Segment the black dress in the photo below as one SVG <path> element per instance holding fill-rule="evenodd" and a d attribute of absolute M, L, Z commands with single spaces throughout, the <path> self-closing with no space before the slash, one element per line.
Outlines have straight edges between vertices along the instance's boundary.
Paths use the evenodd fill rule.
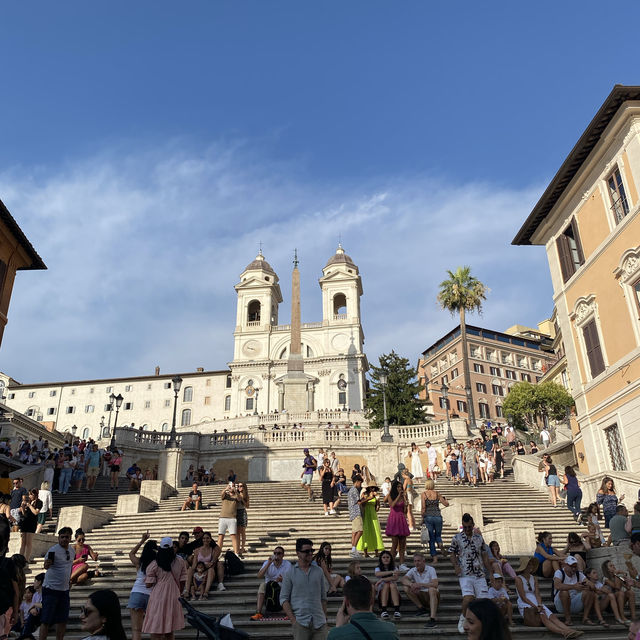
<path fill-rule="evenodd" d="M 323 504 L 331 504 L 334 500 L 334 489 L 331 485 L 333 478 L 333 472 L 328 468 L 324 473 L 322 477 L 322 496 Z"/>
<path fill-rule="evenodd" d="M 37 525 L 37 520 L 38 516 L 31 511 L 32 510 L 28 508 L 22 520 L 19 525 L 19 529 L 24 533 L 35 533 Z M 34 503 L 32 503 L 35 508 L 41 510 L 43 505 L 42 500 L 36 499 Z"/>

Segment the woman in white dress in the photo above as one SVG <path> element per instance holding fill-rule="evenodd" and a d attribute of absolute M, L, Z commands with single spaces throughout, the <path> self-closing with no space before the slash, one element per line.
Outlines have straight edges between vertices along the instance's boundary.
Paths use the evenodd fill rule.
<path fill-rule="evenodd" d="M 424 478 L 424 474 L 420 458 L 420 455 L 422 452 L 415 442 L 411 444 L 411 451 L 408 453 L 411 457 L 411 472 L 414 477 L 414 479 L 419 480 Z"/>

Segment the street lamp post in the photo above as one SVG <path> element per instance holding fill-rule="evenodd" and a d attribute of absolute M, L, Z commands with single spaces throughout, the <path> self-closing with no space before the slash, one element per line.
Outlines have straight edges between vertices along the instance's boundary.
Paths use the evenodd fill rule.
<path fill-rule="evenodd" d="M 105 435 L 105 429 L 104 416 L 101 417 L 100 426 L 100 438 L 103 438 Z"/>
<path fill-rule="evenodd" d="M 116 397 L 114 393 L 111 393 L 109 397 L 110 402 L 109 407 L 108 428 L 108 435 L 110 435 L 111 431 L 111 419 Z"/>
<path fill-rule="evenodd" d="M 446 444 L 451 445 L 455 444 L 457 442 L 453 436 L 450 422 L 449 407 L 448 392 L 449 388 L 444 381 L 441 387 L 442 396 L 444 400 L 446 412 L 447 426 L 447 434 L 445 442 Z"/>
<path fill-rule="evenodd" d="M 258 405 L 259 389 L 257 388 L 255 388 L 255 392 L 254 411 L 254 415 L 257 415 L 258 413 Z"/>
<path fill-rule="evenodd" d="M 116 451 L 116 431 L 119 411 L 124 399 L 122 395 L 118 394 L 117 396 L 113 396 L 115 402 L 116 410 L 111 440 L 110 447 L 112 451 Z"/>
<path fill-rule="evenodd" d="M 176 448 L 178 445 L 177 440 L 176 423 L 177 401 L 182 382 L 182 378 L 179 376 L 175 376 L 172 380 L 173 387 L 174 393 L 174 406 L 173 411 L 172 426 L 169 439 L 168 439 L 166 444 L 166 448 Z"/>
<path fill-rule="evenodd" d="M 388 380 L 387 374 L 382 373 L 384 374 L 380 374 L 379 379 L 382 386 L 383 396 L 383 422 L 384 432 L 381 438 L 381 442 L 392 442 L 393 438 L 389 431 L 389 424 L 387 415 L 386 396 L 386 388 Z"/>

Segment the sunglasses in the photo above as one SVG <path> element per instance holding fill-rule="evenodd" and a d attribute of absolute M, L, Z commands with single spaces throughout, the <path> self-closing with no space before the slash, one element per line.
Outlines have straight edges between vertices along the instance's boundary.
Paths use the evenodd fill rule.
<path fill-rule="evenodd" d="M 306 549 L 298 550 L 298 553 L 307 554 L 311 554 L 315 551 L 314 550 L 313 548 L 309 549 Z"/>
<path fill-rule="evenodd" d="M 80 618 L 84 618 L 88 616 L 97 611 L 98 610 L 92 609 L 90 609 L 83 605 L 80 609 Z"/>
<path fill-rule="evenodd" d="M 279 555 L 284 555 L 284 553 L 279 551 L 275 552 L 274 551 L 274 555 L 281 556 Z"/>

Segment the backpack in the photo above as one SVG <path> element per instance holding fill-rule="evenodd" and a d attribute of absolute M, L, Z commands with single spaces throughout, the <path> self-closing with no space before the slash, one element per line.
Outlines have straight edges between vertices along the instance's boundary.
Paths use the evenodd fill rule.
<path fill-rule="evenodd" d="M 279 583 L 275 581 L 271 581 L 266 584 L 265 593 L 265 607 L 268 612 L 278 612 L 282 611 L 282 607 L 280 603 L 280 597 L 281 587 Z"/>
<path fill-rule="evenodd" d="M 233 551 L 227 550 L 225 554 L 224 567 L 224 574 L 225 578 L 243 573 L 245 569 L 244 564 Z"/>
<path fill-rule="evenodd" d="M 554 599 L 557 592 L 555 588 L 554 580 L 552 577 L 551 590 L 551 598 Z M 581 582 L 580 578 L 582 575 L 582 579 L 584 582 L 585 576 L 580 571 L 576 571 L 577 583 Z M 560 569 L 561 575 L 561 583 L 564 584 L 566 575 L 563 569 Z"/>

